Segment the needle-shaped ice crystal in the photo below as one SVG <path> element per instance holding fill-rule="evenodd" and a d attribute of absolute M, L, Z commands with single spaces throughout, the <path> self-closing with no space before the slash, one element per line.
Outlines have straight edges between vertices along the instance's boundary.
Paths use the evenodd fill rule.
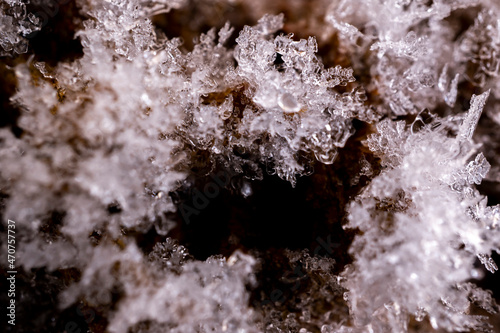
<path fill-rule="evenodd" d="M 471 140 L 477 125 L 482 112 L 491 91 L 489 90 L 480 95 L 473 95 L 470 103 L 470 107 L 462 124 L 459 129 L 458 137 L 462 140 Z"/>

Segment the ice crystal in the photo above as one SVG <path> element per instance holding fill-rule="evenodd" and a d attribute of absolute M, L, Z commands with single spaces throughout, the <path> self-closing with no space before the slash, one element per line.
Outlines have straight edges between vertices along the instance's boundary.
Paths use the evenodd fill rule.
<path fill-rule="evenodd" d="M 459 74 L 456 74 L 452 81 L 448 84 L 448 75 L 447 77 L 448 64 L 445 64 L 439 77 L 438 86 L 439 90 L 443 92 L 443 96 L 446 103 L 452 108 L 455 104 L 456 100 L 458 91 L 457 92 L 457 87 L 459 79 Z"/>
<path fill-rule="evenodd" d="M 151 262 L 156 265 L 163 267 L 163 270 L 171 270 L 175 272 L 180 273 L 184 264 L 189 260 L 189 255 L 186 248 L 182 245 L 178 245 L 173 239 L 167 238 L 165 242 L 155 244 L 153 250 L 148 257 Z"/>
<path fill-rule="evenodd" d="M 27 11 L 26 2 L 18 0 L 8 0 L 0 3 L 0 56 L 26 53 L 28 50 L 28 42 L 27 37 L 41 29 L 42 25 L 42 19 L 33 13 Z"/>

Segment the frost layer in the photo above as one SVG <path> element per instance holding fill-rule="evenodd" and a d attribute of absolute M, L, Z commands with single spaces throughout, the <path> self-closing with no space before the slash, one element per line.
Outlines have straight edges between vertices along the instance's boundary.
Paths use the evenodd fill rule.
<path fill-rule="evenodd" d="M 105 315 L 109 332 L 409 332 L 415 320 L 436 331 L 491 330 L 487 317 L 469 314 L 479 307 L 492 314 L 499 311 L 491 294 L 470 282 L 484 274 L 474 265 L 477 260 L 493 273 L 498 269 L 490 254 L 500 249 L 500 206 L 490 206 L 476 188 L 485 179 L 497 184 L 500 179 L 499 135 L 479 124 L 483 112 L 493 128 L 500 125 L 498 108 L 500 24 L 498 3 L 491 1 L 377 1 L 290 1 L 287 5 L 289 18 L 275 12 L 275 3 L 260 1 L 78 0 L 77 4 L 86 19 L 77 34 L 83 48 L 83 57 L 51 66 L 28 56 L 13 68 L 18 86 L 10 101 L 22 111 L 16 124 L 23 132 L 16 137 L 9 128 L 0 128 L 0 191 L 5 200 L 3 216 L 19 223 L 19 262 L 24 270 L 45 269 L 49 272 L 73 268 L 82 276 L 57 296 L 61 310 L 82 300 Z M 360 229 L 349 250 L 354 262 L 339 276 L 332 274 L 336 260 L 302 252 L 287 252 L 290 266 L 303 264 L 302 280 L 308 279 L 307 287 L 298 290 L 294 312 L 279 310 L 276 304 L 251 304 L 251 290 L 258 287 L 259 253 L 245 254 L 239 251 L 228 257 L 214 256 L 205 261 L 195 260 L 170 237 L 143 252 L 135 241 L 152 229 L 164 238 L 177 226 L 169 217 L 176 207 L 168 194 L 189 183 L 182 180 L 202 163 L 202 170 L 227 169 L 248 179 L 242 193 L 251 193 L 251 181 L 261 180 L 265 171 L 296 185 L 296 177 L 311 175 L 314 163 L 334 164 L 341 153 L 359 156 L 360 173 L 352 176 L 357 185 L 363 176 L 368 185 L 348 205 L 345 228 Z M 220 5 L 246 9 L 259 22 L 236 31 L 230 23 L 200 33 L 191 51 L 186 51 L 180 38 L 168 38 L 152 25 L 151 17 L 198 4 L 215 16 Z M 39 17 L 29 11 L 28 1 L 4 1 L 0 6 L 0 57 L 29 53 L 29 36 L 43 27 Z M 349 138 L 366 136 L 364 152 L 345 150 Z M 314 36 L 301 39 L 281 32 L 304 27 Z M 61 223 L 47 232 L 44 227 L 57 216 Z M 369 135 L 357 133 L 354 124 L 362 122 Z M 364 153 L 377 157 L 371 166 Z"/>

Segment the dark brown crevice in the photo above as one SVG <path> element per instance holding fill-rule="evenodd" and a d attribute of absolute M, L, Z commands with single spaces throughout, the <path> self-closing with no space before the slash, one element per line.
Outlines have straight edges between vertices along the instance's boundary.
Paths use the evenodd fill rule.
<path fill-rule="evenodd" d="M 32 4 L 27 7 L 28 11 L 33 13 L 40 18 L 43 23 L 41 30 L 25 37 L 29 40 L 31 52 L 35 55 L 35 61 L 43 61 L 54 67 L 60 62 L 70 62 L 83 56 L 83 50 L 79 39 L 75 37 L 75 32 L 83 28 L 82 23 L 86 18 L 81 15 L 75 0 L 61 2 L 49 1 L 40 1 L 38 5 Z"/>
<path fill-rule="evenodd" d="M 16 77 L 12 67 L 18 63 L 20 59 L 15 59 L 10 58 L 6 59 L 0 59 L 0 128 L 5 127 L 10 127 L 15 136 L 20 137 L 23 131 L 17 126 L 17 120 L 20 115 L 20 110 L 10 102 L 11 97 L 15 94 L 17 83 Z"/>
<path fill-rule="evenodd" d="M 75 307 L 71 307 L 65 310 L 59 310 L 59 293 L 71 284 L 80 280 L 81 274 L 77 269 L 73 268 L 59 269 L 53 272 L 49 272 L 44 268 L 39 268 L 28 271 L 18 268 L 16 276 L 16 326 L 9 325 L 5 325 L 6 332 L 26 333 L 37 332 L 63 332 L 66 324 L 73 321 L 78 322 L 78 314 Z M 0 295 L 3 304 L 7 304 L 7 293 L 5 292 Z M 8 275 L 4 273 L 1 278 L 4 282 Z"/>
<path fill-rule="evenodd" d="M 275 310 L 284 315 L 297 312 L 298 298 L 314 291 L 314 281 L 319 278 L 315 272 L 308 273 L 300 283 L 300 288 L 292 288 L 283 278 L 301 267 L 290 264 L 287 251 L 307 251 L 313 257 L 332 259 L 336 261 L 330 274 L 338 274 L 353 260 L 347 251 L 358 231 L 343 229 L 347 217 L 346 206 L 381 170 L 380 161 L 361 143 L 373 130 L 371 125 L 355 120 L 354 125 L 356 131 L 339 153 L 338 158 L 332 165 L 314 164 L 315 171 L 311 176 L 298 178 L 296 187 L 274 175 L 265 174 L 263 179 L 250 182 L 253 194 L 246 198 L 240 193 L 242 176 L 226 173 L 232 177 L 231 185 L 219 188 L 219 194 L 200 207 L 195 206 L 195 195 L 203 194 L 207 184 L 213 184 L 215 175 L 225 174 L 221 169 L 208 176 L 191 177 L 191 186 L 181 187 L 178 192 L 171 193 L 178 208 L 175 218 L 178 224 L 170 235 L 177 238 L 195 259 L 203 260 L 212 255 L 222 254 L 227 258 L 237 249 L 257 257 L 259 263 L 256 269 L 258 286 L 248 287 L 251 299 L 249 305 L 266 315 Z M 352 181 L 360 171 L 359 161 L 363 155 L 373 168 L 372 177 L 362 176 L 356 182 Z M 198 214 L 189 215 L 188 221 L 182 214 L 183 205 L 196 209 Z M 318 299 L 317 308 L 320 314 L 328 310 L 328 304 Z M 194 155 L 193 158 L 210 159 L 209 155 Z M 338 302 L 344 302 L 338 291 Z"/>
<path fill-rule="evenodd" d="M 63 220 L 66 212 L 56 211 L 52 211 L 44 218 L 39 228 L 39 232 L 42 236 L 47 242 L 52 242 L 57 240 L 61 235 L 60 229 L 63 224 Z"/>
<path fill-rule="evenodd" d="M 346 233 L 341 226 L 345 223 L 345 208 L 347 204 L 369 180 L 366 176 L 362 176 L 358 184 L 354 185 L 350 183 L 359 171 L 358 159 L 363 154 L 368 161 L 374 164 L 375 171 L 379 168 L 378 160 L 362 147 L 360 137 L 355 136 L 349 140 L 345 149 L 349 154 L 339 154 L 338 160 L 330 167 L 317 162 L 314 166 L 316 171 L 310 176 L 299 178 L 294 189 L 289 183 L 274 176 L 265 174 L 263 180 L 250 182 L 253 194 L 246 198 L 241 195 L 239 185 L 215 188 L 218 193 L 211 199 L 204 194 L 207 188 L 217 183 L 213 180 L 216 174 L 220 174 L 221 169 L 210 176 L 192 177 L 193 186 L 185 188 L 171 194 L 178 206 L 176 218 L 180 229 L 181 242 L 196 259 L 205 260 L 209 255 L 220 254 L 227 256 L 239 248 L 263 251 L 271 248 L 280 249 L 303 249 L 312 247 L 316 242 L 317 237 L 330 235 L 338 242 L 343 242 Z M 232 175 L 232 185 L 245 180 L 239 175 Z M 365 135 L 367 126 L 360 122 L 356 126 L 361 126 L 358 135 Z"/>

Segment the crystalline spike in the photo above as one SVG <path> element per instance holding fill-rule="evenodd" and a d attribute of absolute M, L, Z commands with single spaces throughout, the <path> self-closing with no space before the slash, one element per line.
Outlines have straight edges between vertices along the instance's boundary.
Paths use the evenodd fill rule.
<path fill-rule="evenodd" d="M 448 68 L 448 63 L 446 63 L 443 68 L 439 77 L 438 83 L 438 87 L 440 91 L 444 92 L 447 88 L 448 82 L 448 73 L 447 75 Z"/>
<path fill-rule="evenodd" d="M 457 98 L 458 90 L 457 85 L 458 87 L 459 74 L 457 73 L 451 83 L 450 82 L 449 90 L 444 96 L 445 101 L 448 106 L 453 107 L 455 104 Z"/>
<path fill-rule="evenodd" d="M 471 99 L 470 106 L 469 110 L 459 130 L 458 137 L 462 140 L 471 140 L 482 112 L 490 93 L 490 90 L 489 90 L 480 95 L 473 95 Z"/>
<path fill-rule="evenodd" d="M 218 32 L 219 39 L 218 41 L 220 45 L 222 45 L 227 41 L 234 31 L 234 27 L 231 27 L 229 22 L 226 22 L 224 26 L 220 29 L 219 34 Z"/>

